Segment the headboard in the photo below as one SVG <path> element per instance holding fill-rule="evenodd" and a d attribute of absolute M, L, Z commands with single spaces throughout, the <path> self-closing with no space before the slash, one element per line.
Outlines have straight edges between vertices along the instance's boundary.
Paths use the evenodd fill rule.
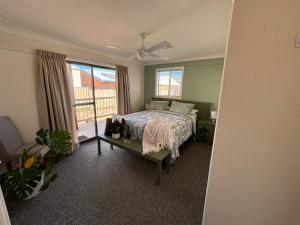
<path fill-rule="evenodd" d="M 202 102 L 192 101 L 177 99 L 159 98 L 152 98 L 152 100 L 167 101 L 169 101 L 169 107 L 172 103 L 172 101 L 175 101 L 189 103 L 195 104 L 194 109 L 196 109 L 198 110 L 197 115 L 197 120 L 209 120 L 210 118 L 210 110 L 212 103 Z"/>

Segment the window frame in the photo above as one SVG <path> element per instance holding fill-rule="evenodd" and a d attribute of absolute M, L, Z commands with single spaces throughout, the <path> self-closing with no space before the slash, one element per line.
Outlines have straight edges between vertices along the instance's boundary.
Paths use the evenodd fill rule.
<path fill-rule="evenodd" d="M 159 98 L 174 99 L 182 99 L 183 87 L 184 69 L 183 65 L 182 67 L 174 67 L 160 68 L 156 68 L 155 73 L 155 97 Z M 169 92 L 168 95 L 159 95 L 159 72 L 170 71 L 177 71 L 179 70 L 183 71 L 182 72 L 180 92 L 180 96 L 174 96 L 170 95 L 170 88 L 169 88 Z M 171 79 L 169 79 L 169 87 L 171 86 L 170 85 Z"/>

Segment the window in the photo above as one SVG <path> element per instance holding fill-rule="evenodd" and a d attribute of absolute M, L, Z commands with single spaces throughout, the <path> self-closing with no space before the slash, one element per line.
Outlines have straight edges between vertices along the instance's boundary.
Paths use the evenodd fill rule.
<path fill-rule="evenodd" d="M 182 94 L 182 86 L 183 80 L 184 68 L 182 67 L 178 67 L 180 68 L 169 68 L 157 69 L 156 72 L 156 96 L 160 97 L 173 98 L 181 98 Z"/>

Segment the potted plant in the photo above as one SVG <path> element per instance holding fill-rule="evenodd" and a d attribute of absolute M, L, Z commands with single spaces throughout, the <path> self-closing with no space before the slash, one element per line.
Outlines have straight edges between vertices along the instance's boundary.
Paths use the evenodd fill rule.
<path fill-rule="evenodd" d="M 113 115 L 112 120 L 112 124 L 110 128 L 110 132 L 111 132 L 113 140 L 114 139 L 119 139 L 121 137 L 121 133 L 122 121 L 123 121 L 122 117 L 117 115 Z"/>
<path fill-rule="evenodd" d="M 120 123 L 116 120 L 113 124 L 111 132 L 112 132 L 112 138 L 115 139 L 119 139 L 120 137 L 120 132 L 121 128 Z"/>
<path fill-rule="evenodd" d="M 38 154 L 30 155 L 27 153 L 33 148 L 24 149 L 20 155 L 19 158 L 18 168 L 7 173 L 4 182 L 3 189 L 6 199 L 11 200 L 22 200 L 31 198 L 38 194 L 41 191 L 45 190 L 53 180 L 58 176 L 55 172 L 53 175 L 52 170 L 53 166 L 64 156 L 70 152 L 71 148 L 71 136 L 68 132 L 55 130 L 51 131 L 48 129 L 41 129 L 35 134 L 37 135 L 36 140 L 37 144 L 44 145 L 48 146 L 50 150 L 45 160 L 39 159 Z"/>

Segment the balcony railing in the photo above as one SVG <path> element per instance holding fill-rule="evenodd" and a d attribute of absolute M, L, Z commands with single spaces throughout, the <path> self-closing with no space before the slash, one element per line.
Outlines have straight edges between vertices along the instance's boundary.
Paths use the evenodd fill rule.
<path fill-rule="evenodd" d="M 117 106 L 116 97 L 103 97 L 99 98 L 95 98 L 96 115 L 97 119 L 103 119 L 107 117 L 111 116 L 117 112 Z M 92 120 L 90 119 L 94 119 L 94 110 L 93 105 L 79 105 L 75 107 L 76 116 L 78 122 Z M 93 98 L 90 98 L 86 99 L 76 100 L 76 104 L 93 102 Z"/>
<path fill-rule="evenodd" d="M 117 112 L 117 108 L 116 91 L 115 89 L 95 89 L 95 100 L 96 116 L 97 120 L 100 119 L 104 119 L 111 116 Z M 75 107 L 76 119 L 78 123 L 83 121 L 87 122 L 94 119 L 94 110 L 93 105 L 79 105 L 85 103 L 93 103 L 93 94 L 91 88 L 80 87 L 82 88 L 74 88 L 75 102 Z"/>

